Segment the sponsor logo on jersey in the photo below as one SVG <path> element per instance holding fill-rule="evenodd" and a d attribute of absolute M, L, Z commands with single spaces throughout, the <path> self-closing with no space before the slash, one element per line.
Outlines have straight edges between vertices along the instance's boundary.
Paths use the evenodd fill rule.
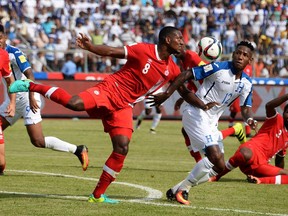
<path fill-rule="evenodd" d="M 26 57 L 23 55 L 21 55 L 18 57 L 21 63 L 23 63 L 27 62 Z"/>
<path fill-rule="evenodd" d="M 95 90 L 94 93 L 95 95 L 99 95 L 101 93 L 97 90 Z"/>
<path fill-rule="evenodd" d="M 210 64 L 203 66 L 204 71 L 205 73 L 210 71 L 213 70 L 213 66 Z"/>
<path fill-rule="evenodd" d="M 169 70 L 165 70 L 164 75 L 167 76 L 169 75 Z"/>
<path fill-rule="evenodd" d="M 230 85 L 230 82 L 226 81 L 222 81 L 221 83 L 225 84 Z"/>

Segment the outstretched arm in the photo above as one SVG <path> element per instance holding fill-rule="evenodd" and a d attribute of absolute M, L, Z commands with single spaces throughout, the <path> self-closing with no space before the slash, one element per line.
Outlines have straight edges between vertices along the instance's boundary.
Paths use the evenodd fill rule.
<path fill-rule="evenodd" d="M 113 47 L 105 45 L 94 45 L 89 38 L 85 35 L 81 33 L 80 34 L 77 38 L 76 41 L 77 46 L 81 48 L 82 49 L 89 51 L 97 55 L 103 56 L 107 56 L 117 58 L 125 58 L 125 51 L 124 47 Z"/>
<path fill-rule="evenodd" d="M 267 117 L 271 117 L 275 115 L 276 114 L 276 110 L 275 108 L 279 106 L 283 103 L 287 101 L 288 99 L 288 94 L 285 94 L 285 95 L 278 97 L 268 102 L 265 107 L 266 111 L 266 115 Z"/>
<path fill-rule="evenodd" d="M 171 96 L 174 92 L 176 90 L 182 85 L 183 85 L 186 80 L 195 78 L 194 77 L 193 74 L 191 70 L 187 70 L 178 75 L 176 79 L 172 82 L 165 92 L 160 93 L 156 95 L 150 95 L 149 94 L 147 103 L 151 104 L 151 106 L 159 105 L 161 104 Z"/>
<path fill-rule="evenodd" d="M 201 100 L 192 92 L 188 90 L 184 84 L 177 89 L 182 98 L 188 103 L 194 106 L 204 110 L 208 110 L 219 103 L 216 102 L 211 102 L 207 104 L 206 104 Z"/>
<path fill-rule="evenodd" d="M 256 134 L 258 132 L 257 130 L 258 122 L 255 120 L 253 118 L 252 108 L 247 106 L 241 106 L 241 113 L 244 120 L 254 131 L 255 129 Z"/>

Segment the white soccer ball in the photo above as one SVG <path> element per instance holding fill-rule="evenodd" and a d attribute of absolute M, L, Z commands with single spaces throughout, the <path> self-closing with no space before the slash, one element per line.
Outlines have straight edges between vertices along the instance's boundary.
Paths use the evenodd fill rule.
<path fill-rule="evenodd" d="M 205 61 L 209 61 L 209 62 L 217 60 L 221 55 L 222 53 L 222 45 L 220 41 L 214 37 L 210 36 L 206 36 L 202 38 L 201 38 L 198 44 L 198 55 Z"/>

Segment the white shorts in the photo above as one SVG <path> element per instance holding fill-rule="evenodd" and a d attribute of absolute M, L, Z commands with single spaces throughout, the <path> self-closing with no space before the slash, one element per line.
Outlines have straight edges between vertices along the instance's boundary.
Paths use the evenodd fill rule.
<path fill-rule="evenodd" d="M 24 121 L 24 125 L 29 125 L 36 124 L 42 121 L 41 113 L 40 109 L 35 113 L 32 112 L 30 108 L 29 101 L 29 94 L 27 93 L 17 93 L 16 100 L 16 105 L 15 116 L 13 117 L 7 117 L 5 112 L 10 101 L 8 97 L 1 105 L 0 108 L 0 115 L 6 119 L 9 123 L 11 125 L 13 125 L 16 121 L 22 117 L 23 117 Z M 42 103 L 41 97 L 39 93 L 34 93 L 34 97 L 36 100 L 39 107 L 41 107 Z"/>
<path fill-rule="evenodd" d="M 184 106 L 182 120 L 183 126 L 187 134 L 188 134 L 193 151 L 198 151 L 203 154 L 205 153 L 205 148 L 214 145 L 218 145 L 222 153 L 224 153 L 222 138 L 222 133 L 218 129 L 218 119 L 212 119 L 202 110 L 194 107 L 186 103 L 182 105 Z"/>

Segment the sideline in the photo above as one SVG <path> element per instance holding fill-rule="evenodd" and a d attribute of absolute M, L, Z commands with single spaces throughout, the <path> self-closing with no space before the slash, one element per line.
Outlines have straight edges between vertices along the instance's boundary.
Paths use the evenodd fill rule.
<path fill-rule="evenodd" d="M 233 209 L 215 208 L 191 206 L 188 206 L 177 204 L 166 203 L 154 202 L 162 198 L 163 193 L 161 191 L 148 187 L 143 186 L 141 185 L 133 184 L 125 182 L 113 182 L 113 184 L 126 185 L 124 186 L 132 187 L 146 191 L 149 194 L 145 197 L 140 199 L 118 199 L 119 201 L 124 202 L 136 203 L 141 204 L 159 206 L 176 207 L 181 208 L 185 208 L 205 210 L 213 211 L 226 212 L 230 212 L 254 215 L 281 216 L 288 216 L 288 214 L 267 213 L 263 212 L 259 212 L 247 210 Z M 69 196 L 61 195 L 41 194 L 21 192 L 1 191 L 0 189 L 0 194 L 26 195 L 38 197 L 42 197 L 63 199 L 82 200 L 87 200 L 87 196 Z M 24 170 L 6 170 L 6 172 L 24 173 L 44 175 L 62 177 L 67 178 L 71 178 L 90 181 L 96 181 L 99 179 L 95 178 L 81 177 L 77 176 L 62 174 L 43 172 Z"/>

